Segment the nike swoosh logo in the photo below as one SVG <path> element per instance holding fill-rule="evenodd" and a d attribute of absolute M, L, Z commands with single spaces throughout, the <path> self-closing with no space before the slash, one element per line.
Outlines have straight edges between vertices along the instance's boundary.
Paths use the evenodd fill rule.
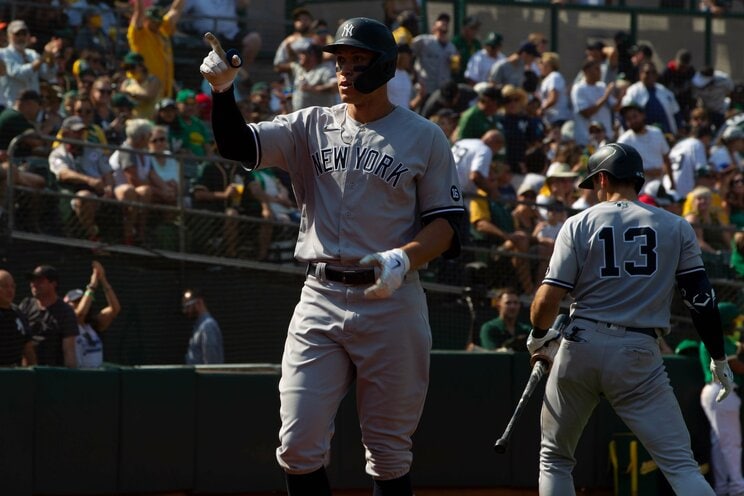
<path fill-rule="evenodd" d="M 394 265 L 393 268 L 397 268 L 401 266 L 402 264 L 400 260 L 396 260 Z"/>

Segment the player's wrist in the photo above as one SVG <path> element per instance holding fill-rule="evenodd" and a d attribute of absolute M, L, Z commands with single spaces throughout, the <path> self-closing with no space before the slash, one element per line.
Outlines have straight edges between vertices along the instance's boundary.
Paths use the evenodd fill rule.
<path fill-rule="evenodd" d="M 538 339 L 546 336 L 548 329 L 544 329 L 536 326 L 533 326 L 531 333 L 533 337 Z"/>

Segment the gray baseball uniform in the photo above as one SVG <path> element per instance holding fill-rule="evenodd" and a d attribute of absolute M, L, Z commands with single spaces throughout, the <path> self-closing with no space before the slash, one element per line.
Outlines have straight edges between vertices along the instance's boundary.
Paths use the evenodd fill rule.
<path fill-rule="evenodd" d="M 361 125 L 347 116 L 346 103 L 329 108 L 311 107 L 264 122 L 248 125 L 257 150 L 256 167 L 276 166 L 289 172 L 302 215 L 295 255 L 299 261 L 312 262 L 302 294 L 291 321 L 283 357 L 280 387 L 282 424 L 277 459 L 287 473 L 305 474 L 327 463 L 336 409 L 355 378 L 368 473 L 379 479 L 393 479 L 409 473 L 411 458 L 411 437 L 421 414 L 428 383 L 428 369 L 431 340 L 425 297 L 415 270 L 408 273 L 402 286 L 388 299 L 364 299 L 364 290 L 371 281 L 358 285 L 336 282 L 327 277 L 329 272 L 357 268 L 358 261 L 365 255 L 403 245 L 413 240 L 423 225 L 436 218 L 462 214 L 464 210 L 453 159 L 447 139 L 436 125 L 401 106 L 377 121 Z M 214 102 L 218 109 L 226 96 L 217 94 Z"/>
<path fill-rule="evenodd" d="M 428 380 L 428 359 L 431 341 L 425 298 L 415 271 L 409 273 L 402 287 L 388 300 L 368 300 L 363 297 L 364 286 L 352 286 L 323 279 L 323 265 L 319 264 L 308 278 L 290 325 L 283 360 L 280 386 L 282 427 L 277 457 L 281 466 L 289 473 L 306 473 L 323 465 L 328 457 L 334 414 L 356 375 L 357 393 L 368 474 L 388 480 L 408 473 L 411 461 L 411 438 L 422 411 Z M 409 110 L 398 107 L 381 120 L 362 125 L 349 118 L 344 104 L 329 108 L 314 107 L 251 126 L 260 141 L 258 166 L 274 165 L 289 171 L 302 216 L 295 256 L 300 261 L 326 262 L 330 266 L 352 266 L 364 255 L 402 245 L 412 240 L 420 229 L 420 222 L 443 214 L 463 211 L 454 164 L 447 142 L 439 128 Z M 396 422 L 389 422 L 391 413 L 386 405 L 396 405 Z"/>
<path fill-rule="evenodd" d="M 676 278 L 704 270 L 694 232 L 683 218 L 637 201 L 606 201 L 568 219 L 558 236 L 544 283 L 569 290 L 574 299 L 571 308 L 571 318 L 548 379 L 541 416 L 542 438 L 540 457 L 540 495 L 575 495 L 571 473 L 575 463 L 574 452 L 582 431 L 601 395 L 605 396 L 619 416 L 638 437 L 657 463 L 678 495 L 713 495 L 711 488 L 700 474 L 691 452 L 689 434 L 663 365 L 656 335 L 668 332 L 671 300 Z"/>

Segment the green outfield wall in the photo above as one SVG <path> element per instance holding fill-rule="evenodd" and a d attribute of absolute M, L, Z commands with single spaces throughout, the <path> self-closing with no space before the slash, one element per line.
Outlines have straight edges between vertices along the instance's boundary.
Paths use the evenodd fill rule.
<path fill-rule="evenodd" d="M 193 494 L 223 494 L 283 490 L 283 476 L 274 459 L 278 428 L 278 366 L 256 364 L 221 368 L 165 367 L 117 367 L 87 371 L 40 367 L 0 371 L 0 387 L 7 394 L 0 406 L 0 495 L 72 495 L 144 494 L 150 492 L 183 491 Z M 539 389 L 517 427 L 508 453 L 499 456 L 492 450 L 523 390 L 529 371 L 527 354 L 497 353 L 435 352 L 432 357 L 431 384 L 422 421 L 415 437 L 413 480 L 418 487 L 536 487 L 539 434 Z M 600 488 L 613 485 L 607 452 L 613 434 L 627 430 L 603 401 L 586 429 L 578 449 L 579 464 L 575 473 L 577 487 Z M 336 422 L 329 476 L 335 488 L 363 488 L 371 486 L 365 472 L 353 390 L 342 404 Z M 702 385 L 702 374 L 696 359 L 672 356 L 665 359 L 671 380 L 684 410 L 698 455 L 704 459 L 707 426 L 697 398 Z"/>

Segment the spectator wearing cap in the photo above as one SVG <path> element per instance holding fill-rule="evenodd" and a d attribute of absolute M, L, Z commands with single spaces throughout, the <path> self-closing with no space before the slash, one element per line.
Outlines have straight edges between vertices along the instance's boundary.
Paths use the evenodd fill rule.
<path fill-rule="evenodd" d="M 731 77 L 723 71 L 716 70 L 711 66 L 707 66 L 696 72 L 691 81 L 692 85 L 692 96 L 698 106 L 703 108 L 707 111 L 712 123 L 715 128 L 720 128 L 724 123 L 730 96 L 734 89 L 735 85 Z"/>
<path fill-rule="evenodd" d="M 613 95 L 615 87 L 614 83 L 605 84 L 601 79 L 601 70 L 599 61 L 587 59 L 582 67 L 583 80 L 573 85 L 570 96 L 573 110 L 574 130 L 574 141 L 583 146 L 587 146 L 590 141 L 589 127 L 592 122 L 596 122 L 601 125 L 608 139 L 614 140 L 614 131 L 612 127 L 613 117 L 613 109 L 617 103 Z"/>
<path fill-rule="evenodd" d="M 38 365 L 57 366 L 63 366 L 76 369 L 77 363 L 75 340 L 78 334 L 77 320 L 74 312 L 63 300 L 58 294 L 59 276 L 57 269 L 49 265 L 39 265 L 28 276 L 31 292 L 31 296 L 25 298 L 19 303 L 19 308 L 27 318 L 33 338 Z"/>
<path fill-rule="evenodd" d="M 286 71 L 291 75 L 293 89 L 291 107 L 293 111 L 312 106 L 318 106 L 329 107 L 338 102 L 336 76 L 335 70 L 329 69 L 327 65 L 322 63 L 322 46 L 310 43 L 299 49 L 296 62 L 291 62 L 274 67 L 281 71 Z"/>
<path fill-rule="evenodd" d="M 491 31 L 483 42 L 483 48 L 472 55 L 467 63 L 464 74 L 465 80 L 470 84 L 474 85 L 488 80 L 488 75 L 491 69 L 496 63 L 506 59 L 505 55 L 501 53 L 501 49 L 503 38 L 501 34 Z"/>
<path fill-rule="evenodd" d="M 708 151 L 712 138 L 713 132 L 710 125 L 694 125 L 688 136 L 678 141 L 670 150 L 669 157 L 675 187 L 671 188 L 671 183 L 665 179 L 665 187 L 676 191 L 680 196 L 685 197 L 695 186 L 695 173 L 696 169 L 708 163 Z"/>
<path fill-rule="evenodd" d="M 423 84 L 426 91 L 430 93 L 454 78 L 459 69 L 460 63 L 458 50 L 449 38 L 449 20 L 440 17 L 434 23 L 429 34 L 425 33 L 417 36 L 411 41 L 411 48 L 415 58 L 414 67 L 418 80 Z"/>
<path fill-rule="evenodd" d="M 626 72 L 626 76 L 630 81 L 634 83 L 639 81 L 640 77 L 641 66 L 646 63 L 653 63 L 653 49 L 648 44 L 643 43 L 639 44 L 632 44 L 628 50 L 631 65 L 628 72 Z"/>
<path fill-rule="evenodd" d="M 283 39 L 277 48 L 274 57 L 273 64 L 275 72 L 281 72 L 284 77 L 285 87 L 292 88 L 292 82 L 291 78 L 285 69 L 287 65 L 298 60 L 298 51 L 312 43 L 312 25 L 314 18 L 310 11 L 303 7 L 297 7 L 292 12 L 292 20 L 293 32 Z"/>
<path fill-rule="evenodd" d="M 673 93 L 657 81 L 658 77 L 656 66 L 651 62 L 645 62 L 640 65 L 639 80 L 629 86 L 622 100 L 623 105 L 632 102 L 644 108 L 645 121 L 648 125 L 658 127 L 664 133 L 676 135 L 680 116 L 680 108 Z"/>
<path fill-rule="evenodd" d="M 99 160 L 85 159 L 85 146 L 78 143 L 60 142 L 51 152 L 48 159 L 50 171 L 53 173 L 62 192 L 74 194 L 75 198 L 70 203 L 73 211 L 87 238 L 91 240 L 99 240 L 99 229 L 96 219 L 99 203 L 94 201 L 90 201 L 91 198 L 114 198 L 114 180 L 111 168 L 98 149 Z M 85 124 L 79 116 L 69 116 L 63 121 L 58 138 L 69 140 L 83 141 L 86 128 Z"/>
<path fill-rule="evenodd" d="M 249 98 L 238 103 L 247 122 L 257 122 L 271 120 L 279 111 L 282 105 L 278 98 L 271 90 L 270 84 L 262 81 L 254 83 L 251 87 Z"/>
<path fill-rule="evenodd" d="M 189 365 L 208 364 L 224 364 L 224 355 L 222 335 L 219 325 L 208 309 L 202 291 L 194 288 L 185 290 L 182 296 L 182 310 L 185 316 L 194 321 L 192 332 L 184 362 Z"/>
<path fill-rule="evenodd" d="M 125 141 L 126 137 L 125 128 L 127 120 L 134 118 L 133 111 L 135 104 L 128 96 L 123 93 L 116 92 L 112 94 L 111 103 L 112 112 L 115 117 L 104 131 L 106 138 L 111 145 L 120 145 Z"/>
<path fill-rule="evenodd" d="M 624 102 L 620 110 L 622 118 L 625 122 L 626 129 L 618 138 L 617 142 L 629 144 L 638 150 L 643 159 L 644 172 L 647 179 L 653 179 L 660 178 L 664 175 L 668 176 L 671 189 L 675 189 L 674 178 L 671 171 L 671 165 L 668 154 L 670 150 L 669 145 L 662 131 L 655 126 L 647 125 L 644 108 L 634 100 L 630 99 Z"/>
<path fill-rule="evenodd" d="M 202 157 L 212 155 L 214 142 L 208 125 L 201 119 L 197 115 L 198 108 L 196 104 L 196 92 L 190 89 L 183 89 L 178 92 L 176 99 L 176 104 L 178 111 L 178 119 L 182 132 L 181 136 L 184 141 L 183 146 L 184 151 L 198 157 Z"/>
<path fill-rule="evenodd" d="M 14 367 L 24 365 L 34 365 L 37 361 L 30 328 L 25 315 L 14 302 L 16 291 L 16 285 L 13 277 L 7 270 L 0 270 L 0 367 Z"/>
<path fill-rule="evenodd" d="M 573 204 L 576 199 L 576 181 L 578 177 L 578 173 L 572 170 L 571 166 L 567 163 L 559 162 L 554 162 L 547 168 L 545 183 L 536 199 L 541 215 L 544 219 L 548 218 L 548 207 L 554 199 L 559 201 L 563 207 Z"/>
<path fill-rule="evenodd" d="M 94 108 L 92 102 L 87 94 L 78 94 L 73 98 L 72 105 L 72 115 L 79 116 L 86 126 L 84 136 L 84 140 L 90 143 L 97 144 L 106 144 L 108 143 L 104 132 L 102 128 L 94 122 Z M 106 153 L 106 150 L 100 149 L 96 151 L 100 153 Z"/>
<path fill-rule="evenodd" d="M 589 61 L 596 61 L 600 69 L 600 77 L 599 81 L 603 81 L 607 84 L 614 81 L 616 76 L 616 71 L 610 66 L 609 55 L 612 49 L 599 39 L 589 43 L 585 47 L 585 63 Z M 582 65 L 574 80 L 573 85 L 580 83 L 585 77 Z"/>
<path fill-rule="evenodd" d="M 93 260 L 91 276 L 85 289 L 73 289 L 67 292 L 63 301 L 72 308 L 76 316 L 79 334 L 75 340 L 76 346 L 77 368 L 97 368 L 103 366 L 103 344 L 100 335 L 109 328 L 120 311 L 121 307 L 117 296 L 107 278 L 102 263 Z M 92 311 L 95 294 L 100 287 L 106 300 L 106 306 L 95 312 Z"/>
<path fill-rule="evenodd" d="M 23 91 L 28 89 L 40 92 L 40 79 L 51 80 L 56 76 L 53 62 L 56 56 L 62 49 L 62 39 L 54 39 L 48 42 L 44 47 L 41 55 L 30 47 L 31 35 L 28 27 L 23 20 L 14 20 L 8 24 L 7 29 L 9 43 L 7 47 L 0 49 L 0 59 L 4 60 L 5 76 L 0 77 L 0 104 L 5 106 L 12 105 Z"/>
<path fill-rule="evenodd" d="M 463 22 L 459 33 L 452 37 L 452 42 L 459 53 L 459 57 L 458 70 L 453 72 L 453 78 L 458 82 L 465 82 L 464 72 L 471 57 L 482 48 L 481 42 L 477 37 L 481 24 L 480 20 L 475 16 L 466 16 Z"/>
<path fill-rule="evenodd" d="M 710 156 L 708 162 L 718 173 L 724 176 L 737 170 L 744 168 L 744 160 L 741 155 L 744 154 L 744 130 L 737 126 L 727 126 L 721 134 L 720 139 L 720 144 L 712 147 L 710 150 Z"/>
<path fill-rule="evenodd" d="M 123 59 L 123 67 L 126 72 L 126 78 L 120 82 L 119 90 L 133 100 L 136 104 L 133 110 L 133 116 L 152 120 L 155 112 L 155 105 L 160 96 L 162 83 L 157 77 L 149 72 L 145 64 L 144 58 L 139 53 L 133 52 L 128 52 Z"/>
<path fill-rule="evenodd" d="M 493 65 L 488 76 L 488 80 L 500 88 L 508 84 L 521 88 L 525 80 L 525 71 L 530 70 L 534 61 L 538 59 L 541 55 L 534 43 L 528 42 L 523 42 L 517 50 L 502 60 Z"/>
<path fill-rule="evenodd" d="M 425 100 L 426 94 L 424 86 L 416 81 L 416 76 L 413 70 L 413 54 L 409 44 L 398 45 L 398 51 L 396 63 L 396 71 L 394 77 L 387 83 L 388 97 L 392 103 L 418 112 Z"/>
<path fill-rule="evenodd" d="M 484 83 L 484 85 L 480 90 L 475 104 L 461 113 L 457 130 L 457 139 L 478 139 L 484 135 L 488 130 L 501 129 L 501 124 L 497 116 L 502 103 L 501 91 L 494 86 L 488 83 Z"/>
<path fill-rule="evenodd" d="M 681 49 L 677 51 L 674 59 L 670 60 L 659 76 L 658 82 L 663 85 L 673 93 L 680 107 L 681 116 L 684 121 L 688 120 L 690 113 L 695 106 L 695 101 L 692 94 L 692 80 L 695 75 L 696 71 L 692 63 L 692 55 L 690 51 L 686 49 Z"/>
<path fill-rule="evenodd" d="M 570 108 L 570 99 L 565 79 L 560 72 L 560 58 L 558 54 L 554 52 L 543 52 L 539 60 L 540 71 L 542 78 L 539 89 L 539 94 L 541 101 L 539 113 L 546 125 L 552 127 L 559 127 L 569 120 L 573 117 Z"/>
<path fill-rule="evenodd" d="M 154 121 L 155 125 L 162 125 L 168 128 L 169 149 L 174 153 L 180 153 L 184 145 L 184 131 L 178 118 L 178 109 L 175 100 L 168 98 L 163 98 L 156 103 Z"/>
<path fill-rule="evenodd" d="M 171 97 L 174 90 L 174 59 L 171 39 L 174 33 L 185 4 L 185 0 L 174 0 L 166 13 L 162 7 L 155 6 L 144 9 L 143 0 L 134 0 L 134 7 L 127 33 L 130 51 L 141 54 L 148 71 L 152 74 L 162 83 L 159 97 Z"/>

